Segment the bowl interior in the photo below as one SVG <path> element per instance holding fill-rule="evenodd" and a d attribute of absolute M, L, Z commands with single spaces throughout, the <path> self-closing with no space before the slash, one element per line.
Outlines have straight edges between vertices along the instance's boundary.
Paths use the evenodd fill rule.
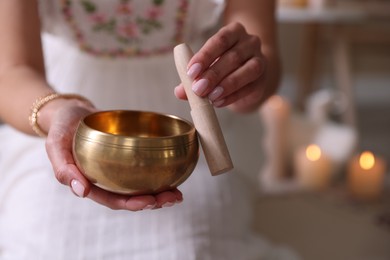
<path fill-rule="evenodd" d="M 186 135 L 195 130 L 192 124 L 175 116 L 156 113 L 155 112 L 135 111 L 124 111 L 118 110 L 116 111 L 105 111 L 92 114 L 88 116 L 84 119 L 84 123 L 89 127 L 93 129 L 107 134 L 119 136 L 142 138 L 162 138 Z"/>

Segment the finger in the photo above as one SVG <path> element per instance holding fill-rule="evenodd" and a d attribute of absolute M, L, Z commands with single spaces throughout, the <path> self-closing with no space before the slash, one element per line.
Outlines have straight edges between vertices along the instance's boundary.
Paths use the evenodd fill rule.
<path fill-rule="evenodd" d="M 183 200 L 183 196 L 182 192 L 177 189 L 175 189 L 171 191 L 175 194 L 176 198 L 176 202 L 178 203 L 181 203 Z"/>
<path fill-rule="evenodd" d="M 208 39 L 204 45 L 191 59 L 188 65 L 188 74 L 193 80 L 204 70 L 213 64 L 215 60 L 232 47 L 238 42 L 242 35 L 246 33 L 244 28 L 241 24 L 237 23 L 231 23 L 221 29 L 214 35 Z"/>
<path fill-rule="evenodd" d="M 252 111 L 261 104 L 264 100 L 266 95 L 265 96 L 266 91 L 262 84 L 257 82 L 254 82 L 244 87 L 230 95 L 226 97 L 222 100 L 213 104 L 217 107 L 222 107 L 227 106 L 234 111 L 239 112 L 248 112 Z"/>
<path fill-rule="evenodd" d="M 167 191 L 160 193 L 156 195 L 156 208 L 163 207 L 169 207 L 174 205 L 178 200 L 182 200 L 182 196 L 181 192 L 176 189 L 175 190 Z"/>
<path fill-rule="evenodd" d="M 207 95 L 227 76 L 238 69 L 249 60 L 254 57 L 260 56 L 260 41 L 258 37 L 248 35 L 245 40 L 242 40 L 226 52 L 205 71 L 193 85 L 193 90 L 197 95 L 202 97 Z"/>
<path fill-rule="evenodd" d="M 228 102 L 226 101 L 234 102 L 234 96 L 237 98 L 242 97 L 243 94 L 230 96 L 234 93 L 238 91 L 242 88 L 254 82 L 260 78 L 264 73 L 266 67 L 264 58 L 260 57 L 254 57 L 249 60 L 243 65 L 220 82 L 219 86 L 216 87 L 208 96 L 210 101 L 217 106 L 219 106 L 223 103 L 225 106 Z M 230 95 L 229 100 L 224 100 Z M 244 93 L 248 92 L 247 89 Z"/>
<path fill-rule="evenodd" d="M 88 197 L 94 201 L 111 209 L 115 210 L 119 210 L 123 209 L 124 210 L 137 211 L 145 209 L 153 209 L 156 205 L 156 201 L 155 197 L 151 195 L 133 196 L 129 196 L 112 193 L 95 186 L 92 186 L 89 195 L 88 193 Z"/>
<path fill-rule="evenodd" d="M 174 90 L 174 93 L 177 98 L 183 100 L 187 100 L 187 96 L 183 85 L 181 83 L 180 85 L 176 86 Z"/>

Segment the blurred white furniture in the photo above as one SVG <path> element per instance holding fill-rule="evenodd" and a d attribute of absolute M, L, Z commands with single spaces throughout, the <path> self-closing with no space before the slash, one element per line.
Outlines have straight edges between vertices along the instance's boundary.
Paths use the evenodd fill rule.
<path fill-rule="evenodd" d="M 340 91 L 345 102 L 343 117 L 343 121 L 353 126 L 356 124 L 356 114 L 354 101 L 353 84 L 353 74 L 351 68 L 351 44 L 356 41 L 375 42 L 390 42 L 390 1 L 338 1 L 346 3 L 332 7 L 318 8 L 300 7 L 302 8 L 290 8 L 282 7 L 278 8 L 277 16 L 280 23 L 289 23 L 300 24 L 304 26 L 304 36 L 298 74 L 298 91 L 297 104 L 299 109 L 304 109 L 305 100 L 307 96 L 314 88 L 313 84 L 316 74 L 316 68 L 318 63 L 319 51 L 319 41 L 326 35 L 332 51 L 330 55 L 333 61 L 333 72 L 337 89 Z"/>

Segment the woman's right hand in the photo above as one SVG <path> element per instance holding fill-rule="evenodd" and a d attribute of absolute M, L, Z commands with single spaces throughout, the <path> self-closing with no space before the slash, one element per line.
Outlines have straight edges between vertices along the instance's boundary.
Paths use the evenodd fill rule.
<path fill-rule="evenodd" d="M 46 106 L 42 108 L 42 115 L 47 117 L 48 125 L 48 136 L 46 142 L 46 148 L 48 155 L 53 167 L 54 173 L 59 182 L 65 185 L 70 186 L 74 194 L 80 197 L 87 197 L 96 202 L 112 209 L 121 209 L 135 211 L 146 209 L 152 209 L 170 206 L 183 200 L 182 193 L 176 189 L 160 193 L 156 195 L 130 196 L 120 195 L 106 191 L 90 183 L 78 169 L 73 158 L 72 151 L 72 144 L 74 135 L 80 120 L 87 115 L 98 110 L 78 100 L 57 99 L 50 102 Z"/>

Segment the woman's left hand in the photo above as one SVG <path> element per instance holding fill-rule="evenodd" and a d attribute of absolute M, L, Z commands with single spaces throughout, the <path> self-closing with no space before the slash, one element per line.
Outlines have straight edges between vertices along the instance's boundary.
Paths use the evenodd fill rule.
<path fill-rule="evenodd" d="M 191 89 L 199 96 L 204 97 L 208 97 L 215 107 L 223 107 L 228 106 L 233 110 L 239 112 L 249 112 L 255 109 L 271 95 L 276 91 L 279 73 L 278 62 L 277 57 L 267 57 L 261 51 L 261 42 L 259 37 L 248 34 L 243 26 L 238 23 L 231 23 L 221 29 L 207 41 L 201 49 L 193 56 L 188 65 L 188 74 L 194 81 Z M 175 90 L 175 95 L 181 99 L 187 99 L 183 86 L 179 85 Z"/>
<path fill-rule="evenodd" d="M 163 207 L 171 206 L 184 200 L 182 194 L 177 188 L 170 190 L 161 192 L 157 194 L 143 195 L 134 196 L 117 194 L 104 190 L 93 184 L 86 178 L 78 168 L 75 162 L 72 152 L 73 139 L 80 120 L 88 114 L 99 111 L 95 108 L 78 100 L 66 99 L 56 99 L 44 106 L 40 112 L 43 119 L 46 117 L 48 122 L 48 136 L 46 140 L 46 147 L 47 153 L 53 168 L 54 174 L 59 182 L 70 187 L 74 194 L 80 197 L 87 197 L 97 203 L 114 210 L 122 210 L 137 211 L 145 209 L 155 209 Z"/>

